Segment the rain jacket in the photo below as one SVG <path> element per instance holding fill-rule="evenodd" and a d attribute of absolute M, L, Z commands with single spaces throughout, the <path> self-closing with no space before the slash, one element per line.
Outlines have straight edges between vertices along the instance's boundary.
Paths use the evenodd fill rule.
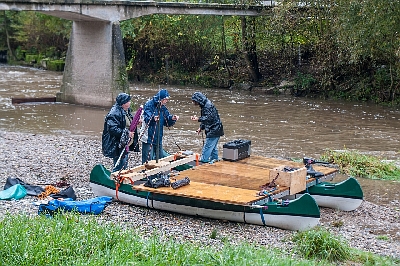
<path fill-rule="evenodd" d="M 223 126 L 219 116 L 218 111 L 215 107 L 213 103 L 203 94 L 199 92 L 195 92 L 192 96 L 192 100 L 196 102 L 200 105 L 201 109 L 201 115 L 198 119 L 198 122 L 200 122 L 200 130 L 205 130 L 206 138 L 211 138 L 223 136 L 224 134 Z"/>
<path fill-rule="evenodd" d="M 126 112 L 118 103 L 115 103 L 105 118 L 104 126 L 102 136 L 102 149 L 103 155 L 110 158 L 114 158 L 119 157 L 122 151 L 125 147 L 118 148 L 123 131 L 126 127 L 126 120 L 125 116 L 126 114 L 133 119 L 130 107 Z M 136 129 L 134 140 L 128 149 L 138 151 L 138 147 L 137 143 L 138 135 Z"/>
<path fill-rule="evenodd" d="M 168 92 L 163 89 L 158 92 L 153 98 L 147 101 L 143 109 L 143 117 L 142 126 L 140 131 L 141 141 L 149 144 L 156 145 L 158 144 L 162 145 L 163 130 L 163 126 L 169 127 L 174 125 L 176 121 L 172 119 L 173 116 L 164 105 L 160 105 L 160 101 L 165 98 L 169 96 Z M 159 122 L 160 122 L 159 133 L 157 133 L 158 128 L 157 123 L 154 119 L 154 116 L 159 116 L 160 118 Z"/>

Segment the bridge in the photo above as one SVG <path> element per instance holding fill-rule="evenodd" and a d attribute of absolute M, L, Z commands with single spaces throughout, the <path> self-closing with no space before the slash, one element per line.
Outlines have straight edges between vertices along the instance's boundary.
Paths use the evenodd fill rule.
<path fill-rule="evenodd" d="M 275 7 L 275 1 L 262 1 L 264 5 L 254 5 L 256 6 L 209 3 L 164 2 L 146 1 L 69 0 L 0 0 L 0 10 L 25 11 L 35 11 L 73 21 L 71 36 L 65 62 L 62 85 L 60 91 L 57 95 L 57 101 L 85 105 L 107 107 L 114 103 L 116 95 L 122 91 L 129 92 L 129 86 L 126 72 L 125 57 L 119 21 L 154 14 L 191 15 L 222 15 L 255 16 L 261 15 L 265 8 Z"/>

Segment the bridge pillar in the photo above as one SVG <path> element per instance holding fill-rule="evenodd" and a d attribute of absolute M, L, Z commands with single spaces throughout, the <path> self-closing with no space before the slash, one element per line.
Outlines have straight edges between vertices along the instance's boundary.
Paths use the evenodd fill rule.
<path fill-rule="evenodd" d="M 116 96 L 121 92 L 125 92 L 129 93 L 129 86 L 127 78 L 124 51 L 121 33 L 119 23 L 114 23 L 106 21 L 73 21 L 73 26 L 66 58 L 63 79 L 60 92 L 57 95 L 57 101 L 83 105 L 107 107 L 111 106 L 115 101 Z"/>

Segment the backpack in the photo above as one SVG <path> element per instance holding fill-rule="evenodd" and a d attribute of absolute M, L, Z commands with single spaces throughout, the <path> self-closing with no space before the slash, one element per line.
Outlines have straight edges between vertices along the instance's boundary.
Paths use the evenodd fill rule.
<path fill-rule="evenodd" d="M 105 121 L 102 137 L 102 152 L 104 156 L 110 158 L 114 158 L 116 155 L 116 151 L 118 143 L 115 142 L 113 138 L 110 134 L 107 127 L 107 123 Z"/>

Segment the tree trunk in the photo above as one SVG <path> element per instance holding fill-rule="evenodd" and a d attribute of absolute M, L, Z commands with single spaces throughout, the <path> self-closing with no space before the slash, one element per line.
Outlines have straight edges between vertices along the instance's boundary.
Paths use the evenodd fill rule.
<path fill-rule="evenodd" d="M 10 38 L 8 30 L 8 20 L 7 16 L 6 11 L 3 11 L 4 17 L 4 27 L 6 35 L 7 48 L 8 48 L 10 58 L 15 61 L 16 61 L 16 58 L 11 47 L 10 40 Z"/>
<path fill-rule="evenodd" d="M 241 20 L 242 35 L 243 51 L 244 58 L 252 80 L 254 82 L 258 82 L 262 76 L 259 70 L 257 55 L 256 49 L 255 30 L 255 18 L 250 18 L 250 23 L 249 28 L 247 22 L 246 17 L 242 17 Z"/>
<path fill-rule="evenodd" d="M 224 62 L 224 66 L 227 72 L 229 80 L 230 78 L 231 80 L 231 74 L 226 62 L 227 54 L 226 46 L 225 33 L 224 18 L 222 15 L 222 46 L 224 58 L 223 57 Z"/>

